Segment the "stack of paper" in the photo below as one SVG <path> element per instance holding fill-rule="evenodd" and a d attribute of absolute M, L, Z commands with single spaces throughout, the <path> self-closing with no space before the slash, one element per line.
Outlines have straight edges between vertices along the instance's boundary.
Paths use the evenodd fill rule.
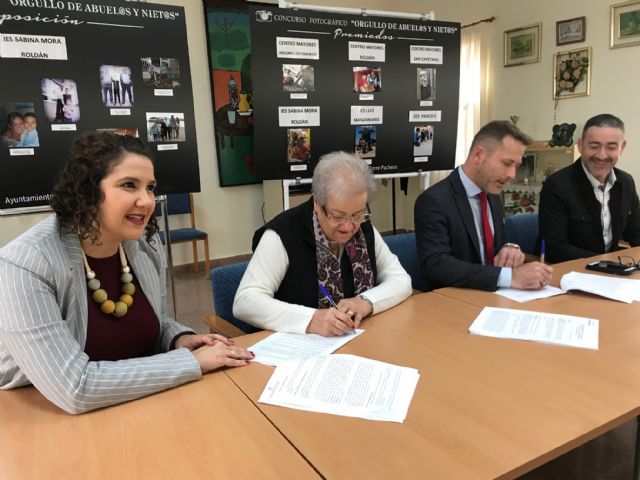
<path fill-rule="evenodd" d="M 328 355 L 364 332 L 364 329 L 358 329 L 352 334 L 336 337 L 325 337 L 315 334 L 298 334 L 277 332 L 247 348 L 255 354 L 254 361 L 268 365 L 276 366 L 288 361 Z"/>
<path fill-rule="evenodd" d="M 615 300 L 627 303 L 634 301 L 640 300 L 640 280 L 617 278 L 600 275 L 589 274 L 574 272 L 570 272 L 562 277 L 560 285 L 563 290 L 579 290 L 598 295 Z"/>
<path fill-rule="evenodd" d="M 480 335 L 501 338 L 507 338 L 532 341 L 598 350 L 598 340 L 599 320 L 566 315 L 501 308 L 485 307 L 469 328 L 469 332 Z"/>
<path fill-rule="evenodd" d="M 277 367 L 261 396 L 258 402 L 302 410 L 369 419 L 402 423 L 405 418 L 419 378 L 418 370 L 350 355 L 336 354 L 327 356 L 287 362 Z"/>

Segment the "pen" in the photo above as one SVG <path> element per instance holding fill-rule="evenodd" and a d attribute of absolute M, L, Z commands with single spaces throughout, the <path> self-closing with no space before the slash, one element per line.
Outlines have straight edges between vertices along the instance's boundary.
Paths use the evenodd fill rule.
<path fill-rule="evenodd" d="M 545 264 L 545 243 L 544 239 L 541 240 L 540 259 L 541 263 Z"/>
<path fill-rule="evenodd" d="M 319 288 L 321 292 L 335 309 L 338 310 L 338 306 L 337 306 L 329 293 L 324 287 L 321 283 L 318 283 Z"/>

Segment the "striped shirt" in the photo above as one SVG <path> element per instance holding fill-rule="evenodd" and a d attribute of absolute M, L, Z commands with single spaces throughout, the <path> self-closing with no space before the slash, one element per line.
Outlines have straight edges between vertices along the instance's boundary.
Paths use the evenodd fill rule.
<path fill-rule="evenodd" d="M 143 240 L 122 242 L 127 257 L 160 323 L 160 333 L 156 347 L 157 354 L 148 357 L 114 361 L 90 361 L 84 350 L 87 335 L 88 301 L 80 241 L 77 235 L 61 228 L 56 216 L 52 215 L 0 249 L 0 390 L 32 384 L 49 400 L 69 413 L 80 413 L 135 399 L 200 378 L 201 370 L 193 354 L 185 348 L 169 351 L 171 341 L 176 335 L 189 329 L 169 317 L 165 311 L 165 261 L 157 235 L 150 244 Z"/>

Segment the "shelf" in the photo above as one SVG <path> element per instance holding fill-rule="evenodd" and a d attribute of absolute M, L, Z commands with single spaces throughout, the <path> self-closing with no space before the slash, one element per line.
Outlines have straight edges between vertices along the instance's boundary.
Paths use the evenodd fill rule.
<path fill-rule="evenodd" d="M 577 151 L 577 147 L 575 144 L 571 146 L 567 147 L 555 147 L 549 146 L 549 141 L 545 140 L 538 140 L 540 141 L 535 141 L 526 148 L 526 152 L 534 153 L 541 152 L 555 152 L 567 154 L 575 154 Z"/>

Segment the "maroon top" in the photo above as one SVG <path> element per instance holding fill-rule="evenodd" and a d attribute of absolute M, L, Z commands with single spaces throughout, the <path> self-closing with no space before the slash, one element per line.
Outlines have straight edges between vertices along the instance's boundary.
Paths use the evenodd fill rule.
<path fill-rule="evenodd" d="M 89 357 L 90 361 L 111 360 L 118 360 L 148 356 L 156 353 L 156 346 L 160 333 L 160 324 L 151 306 L 143 292 L 133 272 L 135 290 L 133 297 L 133 304 L 128 310 L 125 316 L 118 318 L 110 314 L 104 314 L 100 309 L 100 305 L 91 298 L 91 292 L 87 287 L 88 297 L 88 327 L 85 351 Z M 115 302 L 120 299 L 122 283 L 120 279 L 121 273 L 121 266 L 119 252 L 110 257 L 98 259 L 87 256 L 88 263 L 95 273 L 101 284 L 101 288 L 105 289 L 109 298 Z"/>

